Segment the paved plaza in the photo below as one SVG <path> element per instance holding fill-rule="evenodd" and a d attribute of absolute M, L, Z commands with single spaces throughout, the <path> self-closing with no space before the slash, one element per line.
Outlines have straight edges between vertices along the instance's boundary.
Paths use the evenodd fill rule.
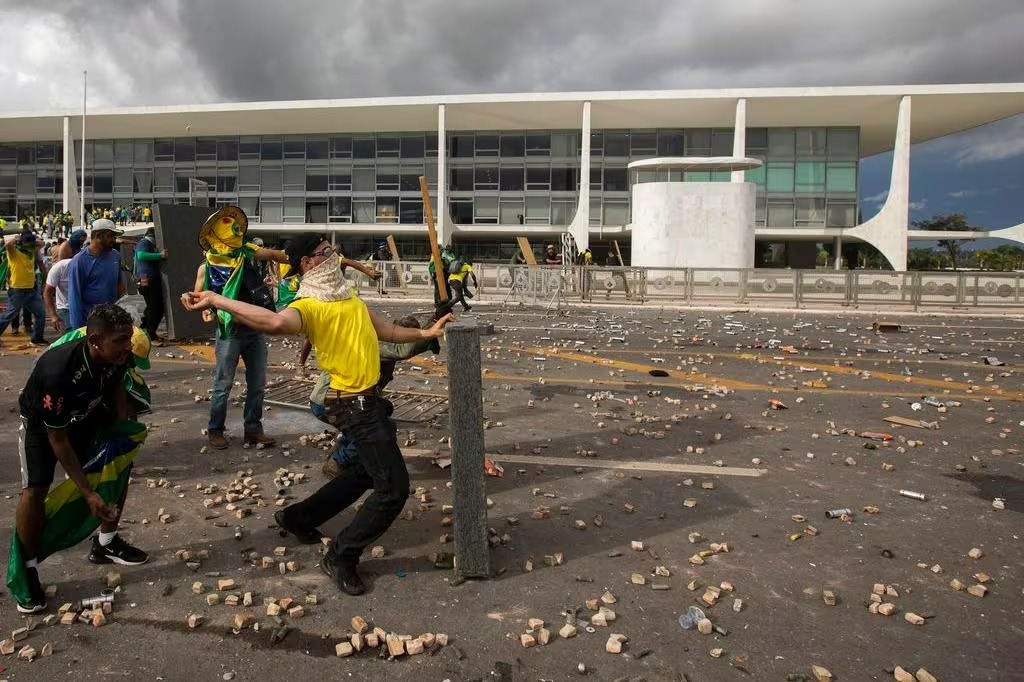
<path fill-rule="evenodd" d="M 368 594 L 354 599 L 339 592 L 318 569 L 319 549 L 279 535 L 272 517 L 277 498 L 295 502 L 324 480 L 322 425 L 304 412 L 277 403 L 267 408 L 266 431 L 280 440 L 277 448 L 204 451 L 213 346 L 200 342 L 156 348 L 147 377 L 155 397 L 149 439 L 137 461 L 121 531 L 152 557 L 147 566 L 119 569 L 120 587 L 105 626 L 37 624 L 19 646 L 52 644 L 53 655 L 30 662 L 0 657 L 6 679 L 266 680 L 287 678 L 377 680 L 815 680 L 814 665 L 829 670 L 835 680 L 890 680 L 896 666 L 947 681 L 1024 679 L 1021 517 L 1024 513 L 1022 344 L 1024 321 L 1017 315 L 990 317 L 572 307 L 559 313 L 482 304 L 473 313 L 496 332 L 481 338 L 487 455 L 505 474 L 487 477 L 493 579 L 456 582 L 447 564 L 451 493 L 446 465 L 447 409 L 435 399 L 405 412 L 398 426 L 416 493 L 379 543 L 384 557 L 363 559 Z M 7 434 L 0 484 L 4 544 L 9 543 L 20 479 L 16 454 L 17 398 L 36 352 L 5 334 L 0 365 L 0 431 Z M 112 568 L 87 564 L 85 543 L 41 563 L 42 581 L 58 588 L 50 609 L 101 593 Z M 350 640 L 355 616 L 394 634 L 445 633 L 449 645 L 392 660 L 374 650 L 337 658 L 336 644 Z M 392 387 L 408 396 L 447 393 L 445 353 L 403 363 Z M 275 339 L 271 348 L 272 398 L 295 384 L 297 339 Z M 260 494 L 228 504 L 204 505 L 242 478 Z M 679 617 L 698 605 L 714 628 L 709 635 L 681 627 Z M 27 624 L 8 599 L 0 619 L 2 636 Z M 424 304 L 370 303 L 396 318 Z M 331 536 L 349 521 L 351 509 L 321 529 Z M 267 615 L 268 599 L 304 611 Z M 253 606 L 225 605 L 225 598 L 250 592 Z M 241 407 L 231 406 L 229 428 L 240 437 Z M 627 637 L 618 654 L 606 652 L 613 632 Z M 615 613 L 606 626 L 589 624 L 604 617 L 591 600 Z M 871 328 L 879 319 L 901 325 L 889 334 Z M 578 631 L 571 639 L 558 636 L 568 618 Z"/>

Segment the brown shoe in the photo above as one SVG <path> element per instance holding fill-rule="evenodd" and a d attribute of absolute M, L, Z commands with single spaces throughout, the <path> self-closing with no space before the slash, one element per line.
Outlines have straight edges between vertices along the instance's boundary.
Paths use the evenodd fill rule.
<path fill-rule="evenodd" d="M 261 445 L 265 448 L 273 447 L 276 443 L 275 439 L 264 434 L 256 434 L 254 435 L 246 435 L 244 438 L 244 443 L 252 446 Z"/>
<path fill-rule="evenodd" d="M 218 450 L 222 450 L 228 448 L 230 443 L 229 439 L 223 434 L 218 434 L 210 433 L 208 436 L 208 443 L 210 447 Z"/>

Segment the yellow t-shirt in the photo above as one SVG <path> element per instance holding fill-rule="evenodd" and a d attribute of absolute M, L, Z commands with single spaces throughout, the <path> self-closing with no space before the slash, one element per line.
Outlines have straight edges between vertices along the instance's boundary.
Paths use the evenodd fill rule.
<path fill-rule="evenodd" d="M 35 250 L 28 254 L 16 246 L 8 251 L 10 269 L 10 284 L 11 288 L 22 289 L 31 289 L 35 287 Z"/>
<path fill-rule="evenodd" d="M 454 272 L 449 274 L 448 281 L 456 281 L 463 283 L 467 275 L 472 272 L 472 266 L 468 264 L 464 264 L 458 272 Z"/>
<path fill-rule="evenodd" d="M 354 296 L 346 300 L 327 302 L 306 298 L 295 300 L 289 306 L 297 311 L 302 319 L 302 330 L 315 348 L 319 365 L 331 378 L 330 387 L 345 393 L 359 393 L 369 390 L 378 383 L 380 372 L 380 361 L 378 339 L 365 303 Z"/>

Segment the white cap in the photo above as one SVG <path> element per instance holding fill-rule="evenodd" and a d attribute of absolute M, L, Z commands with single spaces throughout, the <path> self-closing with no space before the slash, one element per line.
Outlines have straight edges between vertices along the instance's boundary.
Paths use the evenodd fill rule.
<path fill-rule="evenodd" d="M 116 226 L 110 219 L 98 219 L 93 221 L 91 227 L 90 236 L 97 231 L 110 231 L 117 235 L 123 234 L 123 231 Z"/>

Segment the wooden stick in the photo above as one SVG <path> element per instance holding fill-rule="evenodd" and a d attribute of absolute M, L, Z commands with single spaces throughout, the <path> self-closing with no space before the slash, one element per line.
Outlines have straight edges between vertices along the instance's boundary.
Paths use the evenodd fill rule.
<path fill-rule="evenodd" d="M 622 258 L 620 249 L 617 240 L 613 240 L 614 249 L 620 267 L 624 267 L 624 262 Z M 624 289 L 627 296 L 630 294 L 629 287 L 625 273 L 622 273 L 623 279 Z"/>
<path fill-rule="evenodd" d="M 516 240 L 524 260 L 530 267 L 535 267 L 537 263 L 532 249 L 527 238 L 522 236 L 517 236 Z"/>
<path fill-rule="evenodd" d="M 401 260 L 394 237 L 391 235 L 387 235 L 386 240 L 392 257 L 393 265 L 401 287 L 403 289 L 407 289 L 407 284 L 399 268 L 399 264 Z"/>
<path fill-rule="evenodd" d="M 444 279 L 444 268 L 438 244 L 428 184 L 426 176 L 420 176 L 419 180 L 425 220 L 427 224 L 432 257 L 435 265 L 435 282 L 441 303 L 448 301 L 447 289 Z"/>

